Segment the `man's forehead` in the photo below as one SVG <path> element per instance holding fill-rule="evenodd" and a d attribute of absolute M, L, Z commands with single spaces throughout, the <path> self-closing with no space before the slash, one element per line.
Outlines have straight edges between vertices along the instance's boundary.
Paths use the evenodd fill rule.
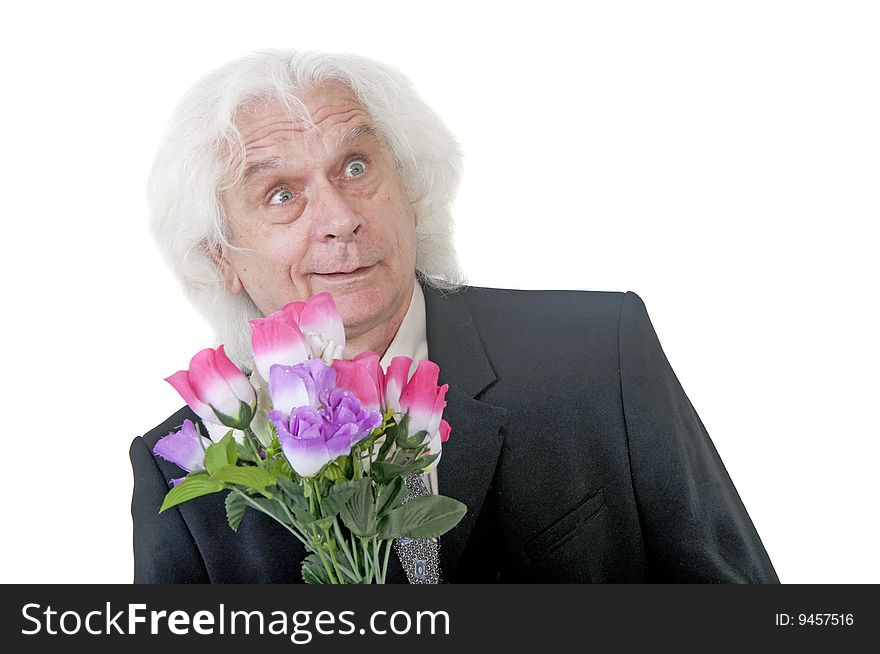
<path fill-rule="evenodd" d="M 235 119 L 243 148 L 230 157 L 230 172 L 242 183 L 247 184 L 249 180 L 263 172 L 284 167 L 289 157 L 298 158 L 297 152 L 303 147 L 315 154 L 314 145 L 319 142 L 321 151 L 329 155 L 341 151 L 357 141 L 368 139 L 380 147 L 386 146 L 384 138 L 352 91 L 340 85 L 320 88 L 299 94 L 300 103 L 285 103 L 276 99 L 254 99 L 241 107 Z"/>
<path fill-rule="evenodd" d="M 250 100 L 240 107 L 236 117 L 236 126 L 245 144 L 263 135 L 268 131 L 283 130 L 295 135 L 324 136 L 331 135 L 341 140 L 351 130 L 359 128 L 364 124 L 371 125 L 369 114 L 359 101 L 353 91 L 338 83 L 331 83 L 305 90 L 296 94 L 295 99 L 284 101 L 273 98 L 258 98 Z"/>

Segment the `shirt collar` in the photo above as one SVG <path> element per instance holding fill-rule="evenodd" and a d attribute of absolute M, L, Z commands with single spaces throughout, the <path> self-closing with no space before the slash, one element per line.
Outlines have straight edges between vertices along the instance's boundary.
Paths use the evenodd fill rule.
<path fill-rule="evenodd" d="M 396 356 L 409 356 L 412 360 L 409 377 L 415 372 L 419 361 L 429 359 L 426 332 L 426 312 L 424 294 L 417 279 L 414 283 L 413 294 L 407 311 L 391 343 L 380 361 L 383 370 L 387 370 L 392 359 Z M 439 491 L 437 467 L 428 472 L 423 474 L 422 478 L 429 493 L 437 495 Z"/>
<path fill-rule="evenodd" d="M 394 356 L 406 356 L 412 358 L 413 364 L 410 374 L 414 371 L 418 361 L 429 359 L 426 334 L 426 316 L 424 296 L 420 285 L 416 279 L 414 283 L 413 294 L 408 309 L 393 339 L 380 362 L 382 368 L 386 370 Z"/>

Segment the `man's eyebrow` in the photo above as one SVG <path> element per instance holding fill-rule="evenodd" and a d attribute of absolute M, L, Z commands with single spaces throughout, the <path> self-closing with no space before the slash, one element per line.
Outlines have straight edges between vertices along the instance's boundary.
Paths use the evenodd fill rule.
<path fill-rule="evenodd" d="M 368 124 L 362 124 L 344 132 L 337 145 L 337 149 L 349 144 L 350 143 L 363 136 L 369 136 L 378 143 L 381 144 L 382 142 L 379 131 L 374 127 Z"/>
<path fill-rule="evenodd" d="M 255 162 L 249 165 L 244 169 L 242 177 L 242 183 L 246 185 L 250 178 L 266 170 L 270 170 L 277 169 L 282 167 L 282 160 L 277 157 L 270 157 Z"/>

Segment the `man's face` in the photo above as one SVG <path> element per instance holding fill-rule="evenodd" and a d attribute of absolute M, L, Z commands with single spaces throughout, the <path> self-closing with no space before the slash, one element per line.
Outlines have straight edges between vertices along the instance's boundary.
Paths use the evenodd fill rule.
<path fill-rule="evenodd" d="M 415 217 L 391 154 L 370 117 L 346 86 L 332 84 L 312 89 L 300 96 L 315 126 L 296 120 L 278 104 L 247 104 L 236 122 L 245 145 L 244 177 L 221 194 L 232 246 L 242 249 L 223 248 L 221 266 L 228 289 L 235 293 L 245 290 L 265 316 L 292 301 L 303 301 L 322 290 L 331 293 L 343 318 L 348 338 L 357 337 L 405 310 L 412 295 L 416 254 Z"/>

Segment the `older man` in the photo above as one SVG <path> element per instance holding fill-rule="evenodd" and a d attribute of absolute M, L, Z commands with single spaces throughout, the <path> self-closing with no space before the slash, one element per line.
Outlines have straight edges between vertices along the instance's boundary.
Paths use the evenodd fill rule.
<path fill-rule="evenodd" d="M 316 53 L 264 52 L 228 65 L 204 79 L 181 103 L 154 167 L 150 194 L 154 234 L 194 302 L 214 325 L 218 339 L 247 368 L 248 321 L 324 290 L 332 294 L 346 325 L 346 359 L 368 350 L 381 354 L 383 366 L 398 354 L 436 361 L 449 388 L 445 416 L 454 431 L 437 469 L 425 479 L 428 489 L 464 501 L 469 510 L 461 524 L 442 538 L 439 564 L 446 581 L 709 582 L 777 582 L 775 571 L 707 433 L 666 360 L 641 299 L 633 293 L 504 290 L 462 286 L 452 250 L 449 207 L 458 179 L 459 152 L 449 132 L 396 71 L 363 58 Z M 250 513 L 237 534 L 225 525 L 222 496 L 207 496 L 159 515 L 158 508 L 177 469 L 151 454 L 157 440 L 194 416 L 186 407 L 132 445 L 135 580 L 147 582 L 297 582 L 304 551 L 279 525 Z M 391 581 L 407 580 L 396 560 L 388 571 Z"/>

